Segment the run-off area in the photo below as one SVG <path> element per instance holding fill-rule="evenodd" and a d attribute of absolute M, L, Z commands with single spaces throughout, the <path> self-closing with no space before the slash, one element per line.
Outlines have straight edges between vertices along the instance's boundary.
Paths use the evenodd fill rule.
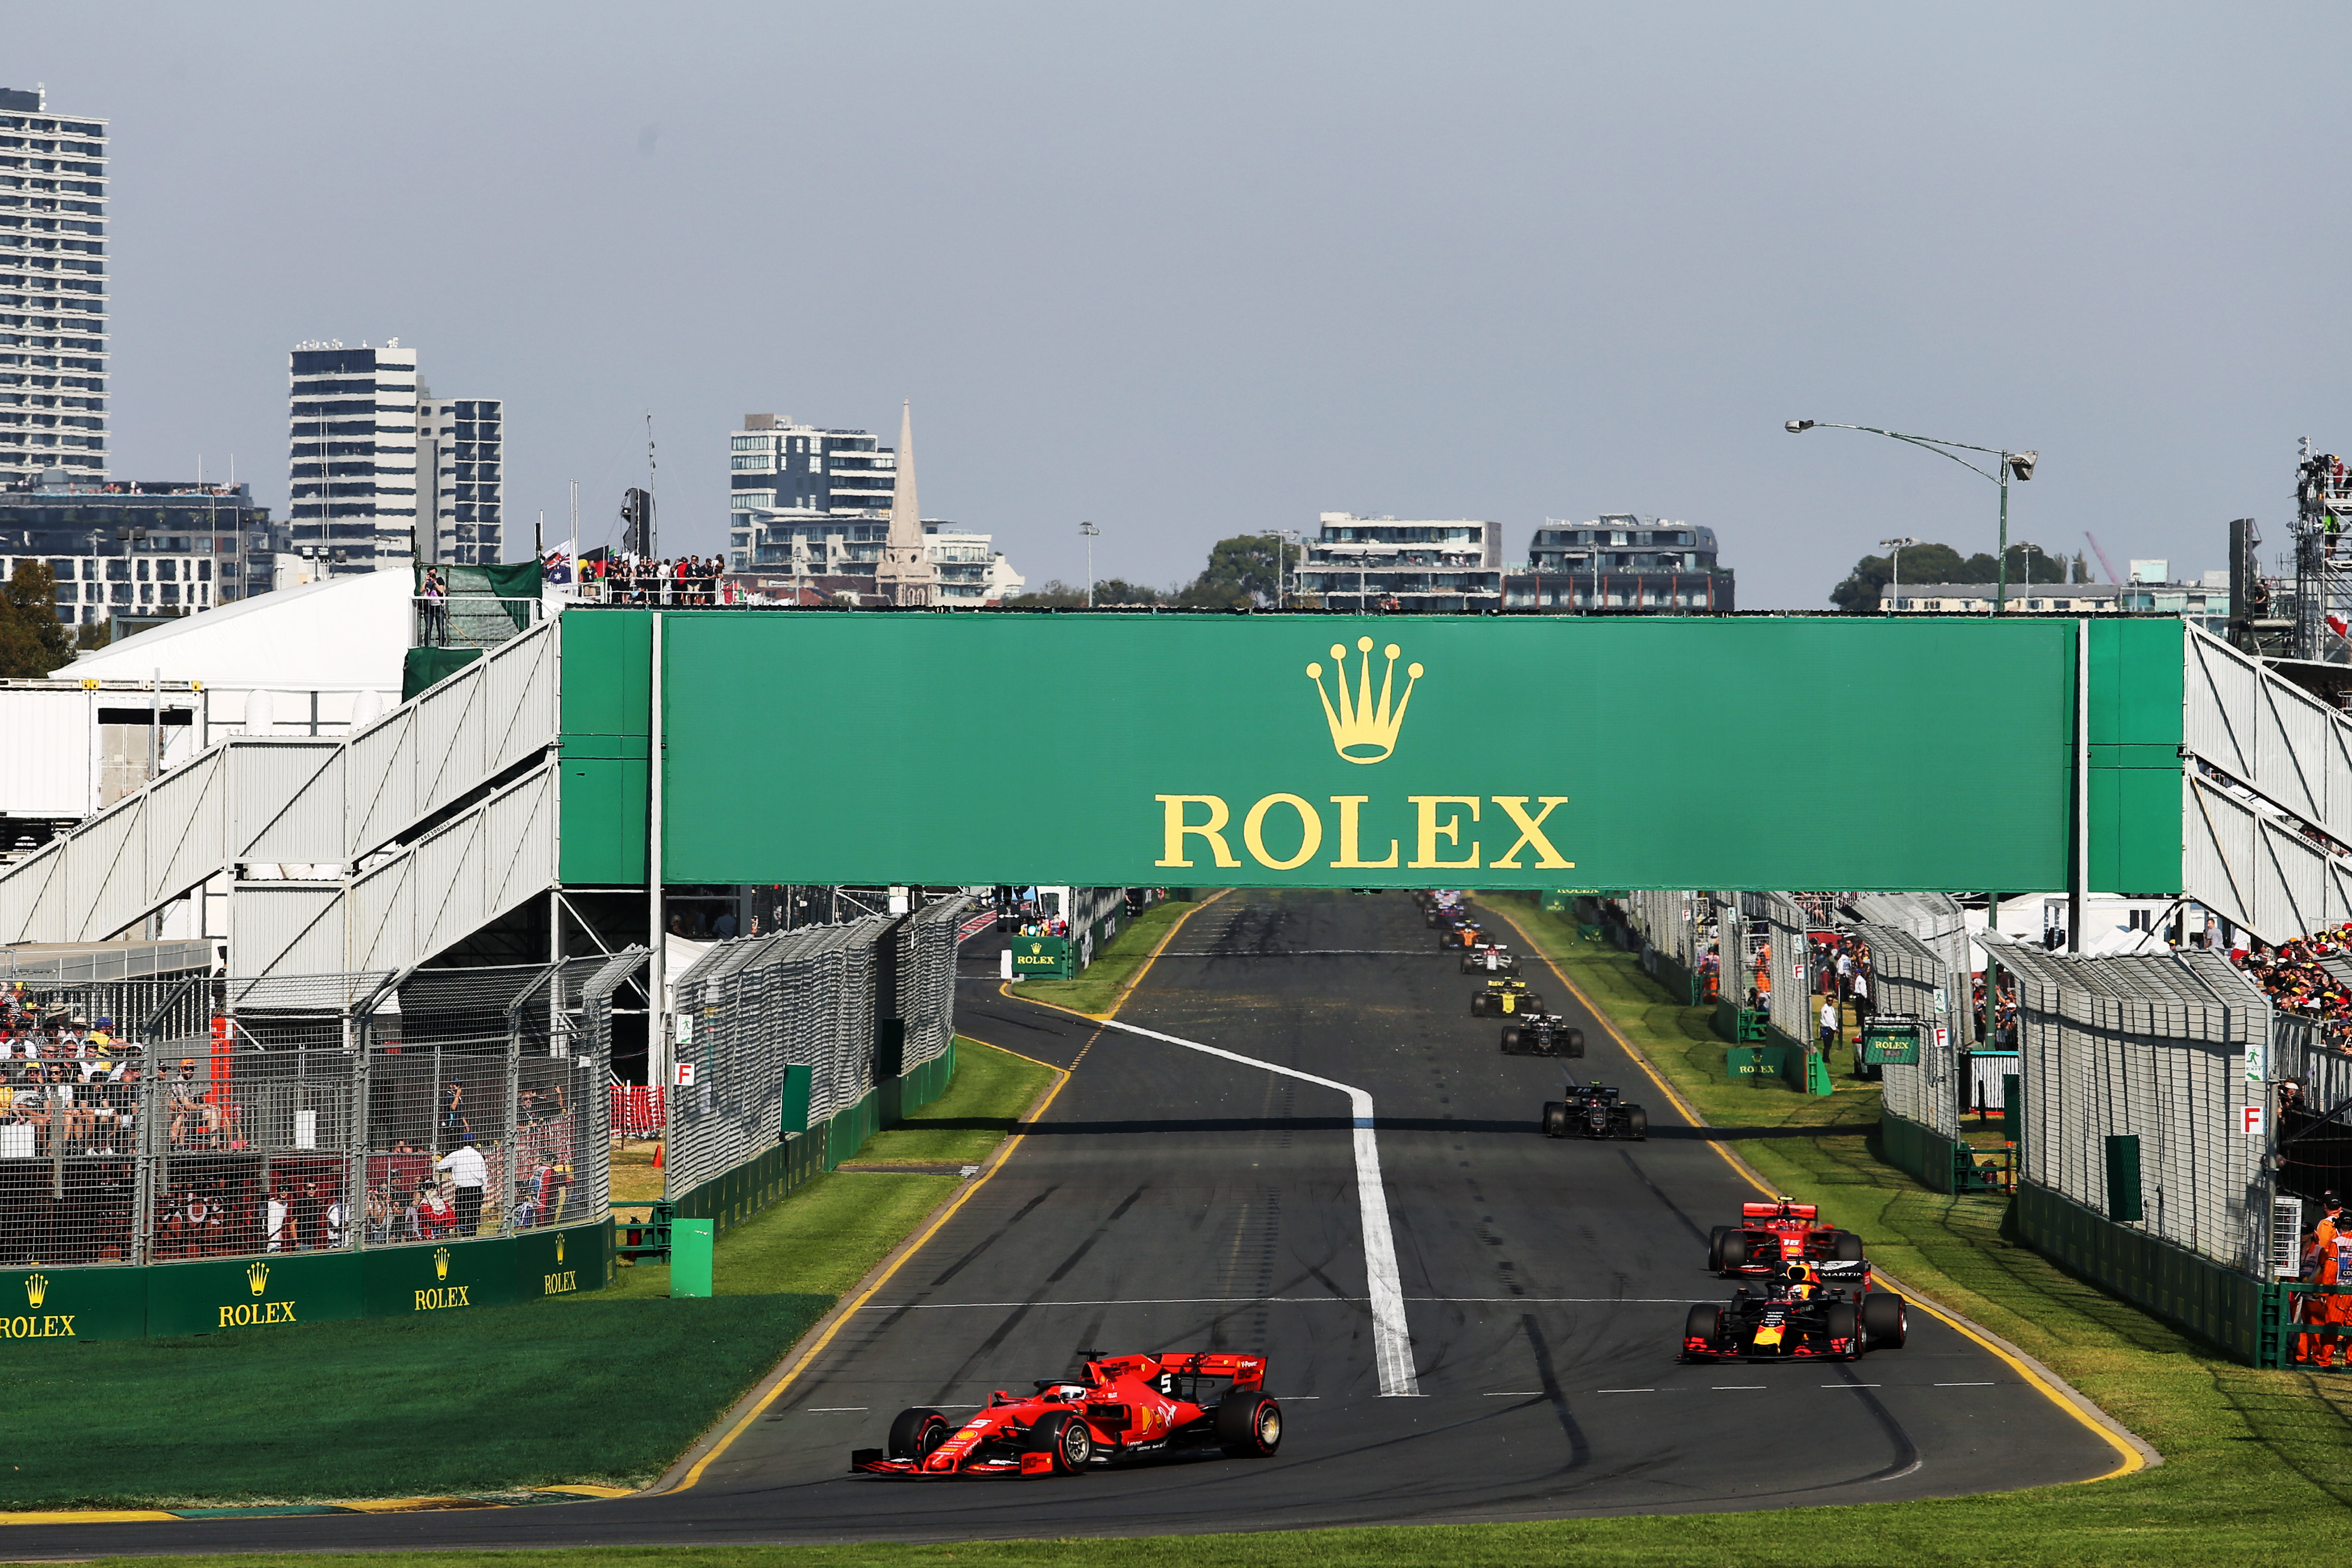
<path fill-rule="evenodd" d="M 762 1496 L 783 1533 L 924 1536 L 1177 1530 L 1749 1507 L 1952 1494 L 2085 1478 L 2112 1468 L 2111 1449 L 1995 1356 L 1922 1311 L 1912 1313 L 1909 1344 L 1858 1361 L 1683 1365 L 1676 1360 L 1686 1307 L 1730 1293 L 1703 1268 L 1707 1232 L 1755 1194 L 1559 984 L 1546 984 L 1591 1042 L 1579 1075 L 1621 1085 L 1651 1111 L 1643 1143 L 1544 1140 L 1537 1112 L 1560 1084 L 1560 1063 L 1499 1054 L 1497 1023 L 1468 1016 L 1473 982 L 1436 948 L 1406 895 L 1231 894 L 1199 911 L 1118 1012 L 1124 1030 L 967 992 L 959 1016 L 966 1033 L 1078 1069 L 1012 1160 L 845 1328 L 794 1388 L 711 1467 L 693 1497 Z M 848 1448 L 877 1444 L 900 1407 L 971 1410 L 996 1390 L 1066 1373 L 1081 1351 L 1262 1352 L 1288 1417 L 1280 1455 L 1097 1470 L 1083 1479 L 910 1486 L 844 1475 Z M 1368 1097 L 1412 1363 L 1411 1394 L 1383 1394 L 1376 1263 L 1368 1268 L 1354 1117 Z M 1178 1041 L 1274 1064 L 1271 1072 Z"/>

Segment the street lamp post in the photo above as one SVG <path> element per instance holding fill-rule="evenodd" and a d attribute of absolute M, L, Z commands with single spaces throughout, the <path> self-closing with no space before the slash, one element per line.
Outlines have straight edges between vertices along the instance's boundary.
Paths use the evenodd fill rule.
<path fill-rule="evenodd" d="M 1081 521 L 1080 532 L 1087 541 L 1087 607 L 1094 608 L 1095 597 L 1095 583 L 1092 561 L 1092 541 L 1099 535 L 1099 529 L 1090 521 Z"/>
<path fill-rule="evenodd" d="M 1899 608 L 1899 556 L 1901 548 L 1918 545 L 1919 542 L 1914 538 L 1905 537 L 1880 541 L 1882 546 L 1892 550 L 1892 571 L 1891 583 L 1895 607 Z"/>
<path fill-rule="evenodd" d="M 2020 543 L 2021 560 L 2021 569 L 2029 595 L 2032 582 L 2031 572 L 2031 561 L 2035 553 L 2047 554 L 2038 545 L 2027 542 Z"/>
<path fill-rule="evenodd" d="M 1875 427 L 1805 419 L 1786 420 L 1784 428 L 1792 435 L 1815 427 L 1842 428 L 1877 434 L 1934 451 L 1997 483 L 2000 489 L 2000 551 L 1997 568 L 1996 597 L 1992 613 L 1997 616 L 2005 610 L 2008 502 L 2011 474 L 2021 482 L 2032 479 L 2038 458 L 2038 451 L 2017 452 L 1916 436 Z M 1958 450 L 1996 454 L 1998 460 L 1996 470 L 1990 473 L 1958 455 Z"/>
<path fill-rule="evenodd" d="M 1286 608 L 1287 589 L 1286 580 L 1294 584 L 1297 573 L 1288 566 L 1287 546 L 1297 546 L 1303 564 L 1304 536 L 1297 531 L 1276 530 L 1272 532 L 1277 542 L 1277 610 Z"/>

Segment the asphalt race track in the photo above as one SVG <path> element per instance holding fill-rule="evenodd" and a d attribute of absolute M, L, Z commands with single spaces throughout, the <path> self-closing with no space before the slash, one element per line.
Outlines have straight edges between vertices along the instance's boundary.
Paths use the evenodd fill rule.
<path fill-rule="evenodd" d="M 1331 1089 L 1003 998 L 991 983 L 960 987 L 961 1031 L 1076 1071 L 1013 1158 L 839 1334 L 819 1362 L 688 1490 L 656 1498 L 501 1510 L 10 1529 L 10 1558 L 191 1551 L 243 1552 L 1134 1534 L 1373 1523 L 1487 1521 L 1893 1500 L 2083 1479 L 2114 1468 L 2114 1450 L 1995 1357 L 1922 1311 L 1912 1314 L 1910 1344 L 1850 1363 L 1678 1364 L 1686 1305 L 1729 1293 L 1701 1268 L 1706 1231 L 1754 1194 L 1588 1017 L 1583 1075 L 1622 1085 L 1651 1114 L 1645 1144 L 1545 1141 L 1535 1125 L 1563 1064 L 1498 1054 L 1498 1023 L 1468 1016 L 1469 981 L 1436 946 L 1404 894 L 1231 894 L 1193 916 L 1118 1015 L 1124 1022 L 1315 1074 L 1371 1095 L 1418 1395 L 1381 1396 L 1348 1098 Z M 1214 1349 L 1264 1352 L 1288 1421 L 1282 1453 L 1269 1460 L 1201 1459 L 1055 1479 L 908 1485 L 845 1474 L 849 1448 L 877 1445 L 902 1406 L 975 1407 L 994 1390 L 1060 1374 L 1088 1347 L 1111 1352 Z M 1546 970 L 1530 975 L 1560 1012 L 1581 1012 Z"/>

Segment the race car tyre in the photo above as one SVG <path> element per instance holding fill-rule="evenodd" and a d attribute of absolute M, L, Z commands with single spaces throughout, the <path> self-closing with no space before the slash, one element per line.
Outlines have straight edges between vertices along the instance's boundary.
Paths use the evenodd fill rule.
<path fill-rule="evenodd" d="M 1647 1126 L 1647 1118 L 1645 1110 L 1640 1106 L 1627 1107 L 1626 1124 L 1628 1137 L 1635 1141 L 1646 1141 Z"/>
<path fill-rule="evenodd" d="M 1431 929 L 1435 929 L 1439 923 L 1437 915 L 1433 911 L 1426 912 L 1424 917 L 1425 926 Z"/>
<path fill-rule="evenodd" d="M 1823 1309 L 1826 1331 L 1832 1339 L 1845 1339 L 1848 1342 L 1847 1359 L 1859 1359 L 1865 1347 L 1862 1337 L 1859 1318 L 1854 1306 L 1851 1302 L 1832 1301 Z"/>
<path fill-rule="evenodd" d="M 1720 1272 L 1723 1267 L 1722 1258 L 1723 1241 L 1730 1227 L 1717 1226 L 1712 1228 L 1709 1236 L 1706 1268 L 1710 1273 Z"/>
<path fill-rule="evenodd" d="M 1863 1240 L 1857 1234 L 1840 1230 L 1834 1237 L 1832 1257 L 1836 1261 L 1864 1261 L 1865 1250 Z"/>
<path fill-rule="evenodd" d="M 1055 1474 L 1083 1474 L 1094 1457 L 1095 1447 L 1092 1430 L 1083 1419 L 1066 1412 L 1055 1412 L 1040 1418 L 1027 1433 L 1028 1451 L 1051 1453 Z"/>
<path fill-rule="evenodd" d="M 1902 1296 L 1894 1292 L 1874 1291 L 1864 1297 L 1861 1310 L 1862 1322 L 1872 1348 L 1902 1348 L 1907 1335 L 1907 1303 Z"/>
<path fill-rule="evenodd" d="M 1686 1316 L 1685 1339 L 1700 1338 L 1712 1345 L 1720 1339 L 1723 1312 L 1721 1307 L 1709 1303 L 1692 1304 Z"/>
<path fill-rule="evenodd" d="M 1465 952 L 1460 962 L 1460 972 L 1466 974 L 1475 973 L 1477 966 L 1475 957 Z"/>
<path fill-rule="evenodd" d="M 1229 1458 L 1270 1457 L 1277 1451 L 1282 1435 L 1282 1416 L 1277 1401 L 1262 1394 L 1230 1395 L 1217 1406 L 1214 1418 L 1215 1436 L 1223 1450 Z"/>
<path fill-rule="evenodd" d="M 1544 1103 L 1539 1128 L 1547 1138 L 1563 1138 L 1569 1130 L 1568 1108 L 1565 1102 L 1553 1101 Z"/>
<path fill-rule="evenodd" d="M 1516 1005 L 1518 1010 L 1533 1014 L 1539 1014 L 1547 1011 L 1544 999 L 1540 994 L 1530 991 L 1522 994 Z"/>
<path fill-rule="evenodd" d="M 1727 1230 L 1717 1248 L 1720 1268 L 1726 1271 L 1736 1270 L 1748 1263 L 1752 1253 L 1749 1239 L 1744 1231 L 1734 1228 Z"/>
<path fill-rule="evenodd" d="M 1471 1016 L 1475 1017 L 1486 1016 L 1489 999 L 1485 993 L 1475 994 L 1470 1000 Z"/>
<path fill-rule="evenodd" d="M 899 1413 L 889 1428 L 887 1444 L 887 1458 L 921 1461 L 946 1441 L 952 1429 L 944 1416 L 935 1409 L 909 1408 Z"/>
<path fill-rule="evenodd" d="M 1572 1027 L 1560 1032 L 1562 1046 L 1559 1054 L 1570 1058 L 1580 1058 L 1585 1057 L 1585 1041 L 1581 1030 Z"/>
<path fill-rule="evenodd" d="M 1501 1032 L 1501 1051 L 1506 1054 L 1517 1054 L 1520 1051 L 1521 1031 L 1517 1025 L 1506 1025 Z"/>

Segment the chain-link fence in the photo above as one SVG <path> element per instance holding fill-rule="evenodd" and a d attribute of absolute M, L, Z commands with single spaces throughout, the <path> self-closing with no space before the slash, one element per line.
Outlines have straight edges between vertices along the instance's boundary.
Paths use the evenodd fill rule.
<path fill-rule="evenodd" d="M 2265 1139 L 2250 1133 L 2246 1110 L 2264 1106 L 2263 1066 L 2272 1032 L 2272 1008 L 2263 994 L 2218 954 L 2196 952 L 2084 959 L 1997 938 L 1990 945 L 1995 963 L 2016 977 L 2023 1098 L 2022 1179 L 2108 1218 L 2238 1271 L 2263 1267 L 2270 1205 Z"/>
<path fill-rule="evenodd" d="M 1967 1015 L 1965 973 L 1957 982 L 1947 962 L 1909 931 L 1867 922 L 1853 928 L 1862 940 L 1867 960 L 1874 1009 L 1877 1014 L 1916 1016 L 1920 1021 L 1918 1064 L 1887 1064 L 1883 1069 L 1883 1103 L 1886 1110 L 1955 1141 L 1959 1137 L 1959 1060 Z"/>
<path fill-rule="evenodd" d="M 1742 893 L 1743 909 L 1750 924 L 1761 923 L 1766 933 L 1765 972 L 1770 990 L 1767 1005 L 1770 1026 L 1790 1040 L 1808 1044 L 1815 1038 L 1817 1017 L 1812 994 L 1812 970 L 1806 910 L 1793 897 L 1780 892 Z"/>
<path fill-rule="evenodd" d="M 946 1053 L 953 1036 L 953 984 L 957 921 L 967 900 L 950 898 L 903 917 L 874 916 L 835 926 L 806 927 L 772 936 L 723 941 L 707 952 L 677 982 L 677 1009 L 688 1026 L 678 1059 L 693 1068 L 692 1082 L 677 1088 L 669 1102 L 665 1163 L 667 1193 L 674 1199 L 778 1146 L 786 1131 L 811 1127 L 857 1107 L 884 1078 L 898 1077 Z"/>
<path fill-rule="evenodd" d="M 497 1237 L 603 1217 L 608 1194 L 606 1111 L 612 992 L 644 965 L 643 950 L 536 966 L 251 979 L 190 978 L 161 994 L 85 995 L 86 1028 L 9 1029 L 16 1047 L 0 1074 L 0 1266 L 142 1263 Z M 154 1003 L 144 1019 L 103 1030 L 87 1009 L 109 1001 L 121 1011 Z"/>

